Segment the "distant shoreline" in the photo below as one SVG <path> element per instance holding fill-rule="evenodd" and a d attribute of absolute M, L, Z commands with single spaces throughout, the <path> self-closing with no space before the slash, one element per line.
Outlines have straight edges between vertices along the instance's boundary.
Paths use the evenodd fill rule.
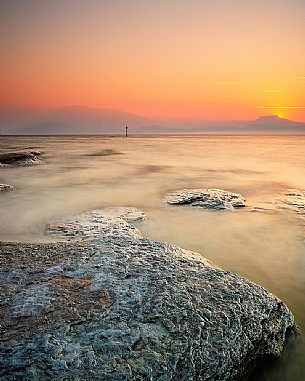
<path fill-rule="evenodd" d="M 267 133 L 263 132 L 254 133 L 252 132 L 247 133 L 245 132 L 241 133 L 233 132 L 229 133 L 205 132 L 192 132 L 188 133 L 184 132 L 178 133 L 146 133 L 148 134 L 129 133 L 127 139 L 131 137 L 140 137 L 171 136 L 305 136 L 305 131 L 297 133 L 298 132 L 289 132 L 285 133 L 281 132 L 278 133 L 274 132 Z M 99 136 L 104 137 L 122 137 L 126 138 L 124 134 L 97 134 L 84 133 L 80 134 L 0 134 L 0 137 L 76 137 L 81 136 L 90 137 Z"/>

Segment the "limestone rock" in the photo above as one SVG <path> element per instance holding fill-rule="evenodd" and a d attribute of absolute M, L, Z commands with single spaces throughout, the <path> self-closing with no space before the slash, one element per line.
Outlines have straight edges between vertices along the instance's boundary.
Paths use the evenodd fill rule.
<path fill-rule="evenodd" d="M 0 379 L 4 381 L 23 380 L 84 380 L 137 381 L 141 380 L 162 381 L 178 380 L 187 381 L 238 380 L 262 358 L 280 356 L 287 337 L 297 331 L 293 316 L 284 303 L 261 287 L 233 273 L 220 269 L 198 255 L 170 244 L 153 241 L 143 237 L 133 223 L 146 217 L 143 213 L 134 208 L 111 208 L 104 210 L 96 210 L 47 227 L 49 232 L 74 239 L 71 243 L 61 242 L 50 244 L 1 244 L 0 303 L 1 338 L 0 345 Z"/>
<path fill-rule="evenodd" d="M 41 153 L 40 151 L 30 151 L 28 152 L 19 152 L 1 153 L 0 156 L 0 163 L 2 167 L 5 166 L 18 166 L 33 165 L 37 165 L 45 163 L 38 157 L 42 154 Z"/>
<path fill-rule="evenodd" d="M 246 201 L 244 197 L 238 194 L 218 189 L 183 189 L 167 194 L 165 197 L 165 201 L 170 204 L 177 205 L 188 205 L 211 209 L 220 209 L 231 210 L 236 207 L 244 207 Z"/>

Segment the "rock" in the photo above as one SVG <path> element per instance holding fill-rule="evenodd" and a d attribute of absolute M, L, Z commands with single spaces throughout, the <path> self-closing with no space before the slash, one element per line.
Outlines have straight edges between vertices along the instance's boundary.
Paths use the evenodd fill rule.
<path fill-rule="evenodd" d="M 273 198 L 269 200 L 265 200 L 263 204 L 258 206 L 251 206 L 249 210 L 251 212 L 273 213 L 286 212 L 288 211 L 297 213 L 298 217 L 305 220 L 305 191 L 298 189 L 288 189 L 288 190 L 273 196 Z"/>
<path fill-rule="evenodd" d="M 286 338 L 297 332 L 293 316 L 284 303 L 261 287 L 233 273 L 219 269 L 199 255 L 170 244 L 153 241 L 143 237 L 133 223 L 146 218 L 143 213 L 134 208 L 111 208 L 82 214 L 66 222 L 49 226 L 48 231 L 63 237 L 74 237 L 75 241 L 43 244 L 1 244 L 0 305 L 1 334 L 0 349 L 0 377 L 1 381 L 24 380 L 111 380 L 161 380 L 202 381 L 243 379 L 245 373 L 264 357 L 280 357 Z"/>
<path fill-rule="evenodd" d="M 237 207 L 245 207 L 245 198 L 238 194 L 218 189 L 183 189 L 181 190 L 175 191 L 166 195 L 165 200 L 168 204 L 179 205 L 185 205 L 185 204 L 204 208 L 222 210 L 220 209 L 231 210 Z"/>
<path fill-rule="evenodd" d="M 122 152 L 117 151 L 113 149 L 104 149 L 102 150 L 86 154 L 86 156 L 99 157 L 107 156 L 118 155 L 122 154 Z"/>
<path fill-rule="evenodd" d="M 0 193 L 3 192 L 10 190 L 13 190 L 14 188 L 13 186 L 6 184 L 0 184 Z"/>
<path fill-rule="evenodd" d="M 11 166 L 15 165 L 15 166 L 36 165 L 45 163 L 38 157 L 42 154 L 41 153 L 40 151 L 31 151 L 27 152 L 21 152 L 1 153 L 0 156 L 0 163 L 2 167 L 5 166 Z"/>
<path fill-rule="evenodd" d="M 296 214 L 302 224 L 305 224 L 305 191 L 300 189 L 289 189 L 279 194 L 274 197 L 273 200 L 268 201 L 269 206 L 271 207 L 267 209 L 272 213 L 285 213 L 290 212 Z M 265 211 L 265 209 L 261 208 L 254 208 L 260 211 Z"/>
<path fill-rule="evenodd" d="M 295 189 L 291 189 L 287 191 L 286 191 L 284 195 L 284 198 L 280 204 L 280 208 L 283 209 L 287 209 L 293 212 L 296 212 L 302 224 L 305 225 L 305 191 L 303 190 Z"/>
<path fill-rule="evenodd" d="M 286 206 L 290 209 L 294 211 L 297 211 L 298 213 L 305 214 L 305 191 L 301 190 L 292 189 L 285 192 L 284 196 L 285 196 L 283 201 Z"/>
<path fill-rule="evenodd" d="M 277 212 L 274 208 L 270 208 L 255 206 L 254 206 L 248 211 L 253 212 L 259 212 L 273 214 Z"/>

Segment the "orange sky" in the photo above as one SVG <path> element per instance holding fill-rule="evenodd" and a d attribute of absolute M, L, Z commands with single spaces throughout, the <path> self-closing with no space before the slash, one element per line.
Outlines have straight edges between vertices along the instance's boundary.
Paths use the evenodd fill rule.
<path fill-rule="evenodd" d="M 260 115 L 275 114 L 291 119 L 305 121 L 305 2 L 301 0 L 204 0 L 108 0 L 89 0 L 17 1 L 11 0 L 0 4 L 1 79 L 0 84 L 0 103 L 11 104 L 43 105 L 57 107 L 73 104 L 82 104 L 94 107 L 113 107 L 154 118 L 179 118 L 212 120 L 235 119 L 252 119 Z"/>

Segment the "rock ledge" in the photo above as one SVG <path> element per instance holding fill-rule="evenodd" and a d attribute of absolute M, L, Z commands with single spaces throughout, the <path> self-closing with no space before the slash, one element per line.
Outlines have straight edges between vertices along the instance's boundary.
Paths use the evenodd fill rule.
<path fill-rule="evenodd" d="M 21 380 L 116 380 L 189 381 L 238 380 L 262 358 L 280 356 L 287 336 L 297 332 L 293 316 L 284 303 L 261 287 L 233 273 L 220 269 L 198 255 L 170 244 L 153 241 L 142 237 L 139 230 L 131 224 L 146 217 L 143 213 L 133 208 L 112 208 L 83 214 L 68 221 L 49 226 L 47 231 L 72 239 L 71 243 L 63 242 L 52 244 L 1 244 L 0 300 L 1 304 L 0 378 L 4 381 Z"/>

